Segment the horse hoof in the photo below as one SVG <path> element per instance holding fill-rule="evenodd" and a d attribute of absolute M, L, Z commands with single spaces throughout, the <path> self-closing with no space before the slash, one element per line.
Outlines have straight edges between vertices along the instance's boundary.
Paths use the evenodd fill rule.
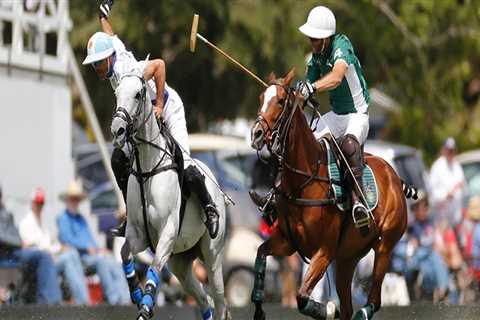
<path fill-rule="evenodd" d="M 153 309 L 152 309 L 145 305 L 142 305 L 137 315 L 137 320 L 148 320 L 152 318 L 153 316 Z"/>
<path fill-rule="evenodd" d="M 266 318 L 265 312 L 262 310 L 256 310 L 254 316 L 254 320 L 265 320 Z"/>
<path fill-rule="evenodd" d="M 370 320 L 373 318 L 374 308 L 373 310 L 373 305 L 370 304 L 363 307 L 355 313 L 353 317 L 352 316 L 352 320 Z"/>

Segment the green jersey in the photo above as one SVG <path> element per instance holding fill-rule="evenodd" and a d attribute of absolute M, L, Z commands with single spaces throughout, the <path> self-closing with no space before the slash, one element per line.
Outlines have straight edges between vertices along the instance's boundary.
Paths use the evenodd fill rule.
<path fill-rule="evenodd" d="M 333 37 L 332 50 L 327 54 L 313 54 L 307 65 L 307 80 L 312 83 L 331 72 L 336 61 L 341 60 L 345 61 L 348 66 L 346 73 L 339 86 L 329 91 L 330 99 L 330 103 L 334 112 L 338 114 L 345 114 L 359 112 L 363 113 L 367 112 L 370 99 L 366 81 L 362 71 L 361 65 L 358 59 L 355 55 L 351 42 L 344 34 L 338 34 Z"/>

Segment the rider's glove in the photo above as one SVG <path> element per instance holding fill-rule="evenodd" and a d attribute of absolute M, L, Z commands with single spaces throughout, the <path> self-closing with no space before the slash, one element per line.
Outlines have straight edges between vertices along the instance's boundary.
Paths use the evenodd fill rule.
<path fill-rule="evenodd" d="M 315 88 L 310 82 L 306 81 L 298 81 L 296 85 L 296 91 L 300 93 L 303 97 L 305 101 L 309 99 L 314 93 L 316 89 Z"/>
<path fill-rule="evenodd" d="M 103 0 L 99 8 L 99 17 L 102 18 L 108 18 L 109 14 L 110 14 L 111 8 L 113 4 L 113 0 Z"/>

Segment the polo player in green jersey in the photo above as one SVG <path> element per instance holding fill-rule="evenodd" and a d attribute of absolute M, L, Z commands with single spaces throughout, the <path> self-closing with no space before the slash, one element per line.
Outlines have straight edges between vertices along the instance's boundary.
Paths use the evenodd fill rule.
<path fill-rule="evenodd" d="M 336 21 L 333 12 L 325 6 L 318 6 L 311 10 L 305 23 L 298 29 L 309 38 L 312 48 L 312 54 L 307 66 L 306 80 L 298 82 L 296 88 L 306 101 L 315 93 L 329 91 L 331 110 L 323 116 L 324 121 L 318 124 L 315 133 L 317 140 L 330 132 L 336 138 L 358 184 L 353 181 L 351 174 L 347 173 L 352 195 L 352 215 L 357 227 L 363 226 L 361 229 L 362 233 L 367 232 L 370 218 L 362 198 L 362 174 L 364 162 L 363 153 L 363 145 L 367 138 L 369 126 L 368 106 L 370 99 L 366 82 L 361 65 L 347 36 L 343 34 L 336 34 Z M 259 196 L 251 191 L 252 201 L 265 208 L 266 199 Z"/>

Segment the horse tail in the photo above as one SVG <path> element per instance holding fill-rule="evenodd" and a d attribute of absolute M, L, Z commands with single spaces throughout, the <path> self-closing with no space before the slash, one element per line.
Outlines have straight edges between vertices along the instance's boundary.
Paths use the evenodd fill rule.
<path fill-rule="evenodd" d="M 418 189 L 415 187 L 406 183 L 402 180 L 401 181 L 402 185 L 402 189 L 407 199 L 412 198 L 413 200 L 417 200 L 418 198 Z"/>

